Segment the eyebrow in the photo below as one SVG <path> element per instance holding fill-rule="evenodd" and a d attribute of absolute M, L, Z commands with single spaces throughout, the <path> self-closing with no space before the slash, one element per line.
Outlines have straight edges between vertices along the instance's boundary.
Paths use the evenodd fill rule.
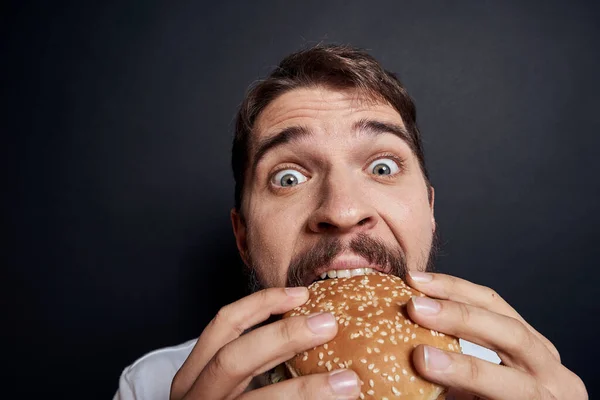
<path fill-rule="evenodd" d="M 271 137 L 259 141 L 252 165 L 252 170 L 253 174 L 261 159 L 270 151 L 278 147 L 295 142 L 312 135 L 312 131 L 303 126 L 292 126 L 284 129 L 275 134 Z M 358 132 L 359 134 L 367 134 L 373 136 L 377 136 L 383 134 L 392 134 L 398 137 L 407 143 L 412 150 L 413 148 L 412 141 L 410 133 L 402 125 L 365 118 L 354 123 L 352 127 L 353 132 Z"/>

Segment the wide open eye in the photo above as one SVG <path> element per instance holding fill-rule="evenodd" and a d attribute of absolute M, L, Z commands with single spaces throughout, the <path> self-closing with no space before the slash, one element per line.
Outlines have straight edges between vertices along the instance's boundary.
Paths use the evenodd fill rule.
<path fill-rule="evenodd" d="M 392 159 L 388 158 L 382 158 L 374 161 L 368 166 L 368 171 L 376 175 L 382 176 L 385 175 L 393 175 L 397 173 L 400 169 L 398 163 Z"/>
<path fill-rule="evenodd" d="M 290 187 L 295 186 L 306 181 L 308 178 L 298 171 L 293 169 L 287 169 L 280 171 L 274 175 L 271 181 L 274 185 L 282 187 Z"/>

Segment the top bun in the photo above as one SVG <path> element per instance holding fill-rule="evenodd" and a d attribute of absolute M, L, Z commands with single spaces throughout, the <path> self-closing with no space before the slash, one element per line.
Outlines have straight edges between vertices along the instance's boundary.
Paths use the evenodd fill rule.
<path fill-rule="evenodd" d="M 307 303 L 286 313 L 283 318 L 322 312 L 332 312 L 338 323 L 338 334 L 330 342 L 297 355 L 285 364 L 293 377 L 347 368 L 354 370 L 361 380 L 361 399 L 389 399 L 434 400 L 445 399 L 445 389 L 418 376 L 411 362 L 411 353 L 418 344 L 425 344 L 449 351 L 462 352 L 457 338 L 419 326 L 410 320 L 406 311 L 406 303 L 414 296 L 425 296 L 418 291 L 406 285 L 399 277 L 378 273 L 366 275 L 317 281 L 309 286 L 310 297 Z"/>

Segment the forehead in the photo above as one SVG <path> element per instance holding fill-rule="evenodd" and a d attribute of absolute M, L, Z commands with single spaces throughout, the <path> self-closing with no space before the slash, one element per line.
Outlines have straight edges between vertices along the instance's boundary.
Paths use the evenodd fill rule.
<path fill-rule="evenodd" d="M 405 126 L 399 113 L 388 103 L 369 97 L 355 89 L 339 90 L 330 89 L 322 86 L 301 88 L 289 91 L 278 97 L 273 101 L 261 112 L 256 121 L 255 125 L 253 143 L 272 136 L 276 132 L 290 125 L 306 125 L 327 130 L 348 126 L 361 119 L 370 118 Z"/>

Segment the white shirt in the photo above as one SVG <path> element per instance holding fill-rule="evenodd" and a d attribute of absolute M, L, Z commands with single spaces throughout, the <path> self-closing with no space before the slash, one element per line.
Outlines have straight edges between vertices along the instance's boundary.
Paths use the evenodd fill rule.
<path fill-rule="evenodd" d="M 123 370 L 119 382 L 119 387 L 113 400 L 169 400 L 171 381 L 194 347 L 196 338 L 176 346 L 168 347 L 153 351 L 145 355 Z M 463 354 L 474 356 L 484 360 L 499 364 L 501 360 L 496 353 L 479 345 L 460 339 Z"/>

